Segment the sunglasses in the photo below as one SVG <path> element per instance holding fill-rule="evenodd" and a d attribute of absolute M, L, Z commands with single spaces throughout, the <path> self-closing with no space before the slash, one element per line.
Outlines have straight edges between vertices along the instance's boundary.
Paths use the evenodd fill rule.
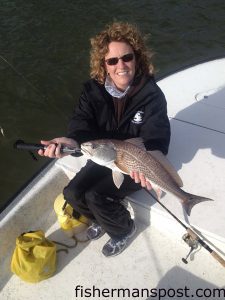
<path fill-rule="evenodd" d="M 119 59 L 122 59 L 123 62 L 129 62 L 133 60 L 134 58 L 134 54 L 132 53 L 128 53 L 130 54 L 126 54 L 120 57 L 115 57 L 107 59 L 105 61 L 108 65 L 113 66 L 111 65 L 116 65 L 119 61 Z"/>

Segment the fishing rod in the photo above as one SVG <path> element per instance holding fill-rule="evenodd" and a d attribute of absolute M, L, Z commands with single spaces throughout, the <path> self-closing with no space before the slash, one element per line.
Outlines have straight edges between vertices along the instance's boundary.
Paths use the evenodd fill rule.
<path fill-rule="evenodd" d="M 157 203 L 159 203 L 161 207 L 163 207 L 179 224 L 184 227 L 187 232 L 183 237 L 183 239 L 188 245 L 191 248 L 186 258 L 182 258 L 182 261 L 186 264 L 188 263 L 187 259 L 195 248 L 196 250 L 199 244 L 205 248 L 213 257 L 215 259 L 224 267 L 225 267 L 225 260 L 207 244 L 189 227 L 187 226 L 178 218 L 163 204 L 150 192 L 145 188 L 145 191 L 155 199 Z"/>
<path fill-rule="evenodd" d="M 26 150 L 30 152 L 30 151 L 45 150 L 48 146 L 41 144 L 30 143 L 26 143 L 22 140 L 17 140 L 14 144 L 13 146 L 15 149 Z M 70 154 L 74 156 L 78 156 L 78 154 L 81 154 L 81 149 L 77 148 L 71 148 L 66 146 L 62 146 L 60 150 L 62 152 L 60 153 L 65 153 Z"/>

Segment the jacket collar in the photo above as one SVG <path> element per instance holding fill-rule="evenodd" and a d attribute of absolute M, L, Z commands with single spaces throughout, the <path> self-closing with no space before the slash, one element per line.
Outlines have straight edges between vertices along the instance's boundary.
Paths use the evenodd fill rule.
<path fill-rule="evenodd" d="M 116 98 L 120 99 L 124 97 L 125 97 L 129 90 L 130 89 L 130 85 L 129 84 L 125 91 L 123 91 L 123 92 L 117 89 L 117 88 L 109 76 L 107 76 L 105 82 L 104 86 L 105 86 L 106 91 L 114 98 Z"/>

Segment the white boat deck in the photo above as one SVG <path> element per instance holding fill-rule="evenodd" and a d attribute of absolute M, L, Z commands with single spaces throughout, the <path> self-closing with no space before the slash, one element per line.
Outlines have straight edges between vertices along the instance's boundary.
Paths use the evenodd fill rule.
<path fill-rule="evenodd" d="M 130 208 L 138 225 L 138 232 L 131 244 L 123 253 L 116 257 L 106 259 L 101 253 L 101 249 L 108 238 L 106 234 L 98 241 L 79 244 L 75 249 L 70 250 L 68 254 L 58 253 L 58 268 L 54 277 L 36 284 L 30 284 L 23 282 L 18 278 L 10 273 L 10 260 L 15 244 L 16 237 L 25 231 L 42 229 L 50 239 L 69 243 L 70 241 L 60 229 L 53 211 L 53 201 L 68 181 L 85 162 L 84 158 L 78 158 L 67 157 L 53 163 L 36 178 L 15 200 L 0 216 L 0 264 L 1 268 L 0 279 L 0 299 L 6 300 L 10 299 L 79 299 L 161 299 L 158 297 L 152 298 L 147 293 L 136 295 L 143 289 L 151 289 L 156 288 L 163 296 L 165 288 L 167 295 L 163 299 L 189 299 L 188 295 L 193 299 L 206 299 L 221 299 L 225 297 L 224 290 L 218 291 L 213 289 L 225 289 L 225 269 L 204 249 L 199 247 L 191 257 L 191 261 L 186 265 L 180 260 L 188 253 L 189 247 L 181 240 L 185 230 L 164 211 L 146 192 L 142 191 L 134 194 L 129 198 Z M 215 199 L 214 201 L 201 203 L 194 207 L 190 217 L 185 214 L 178 200 L 170 195 L 164 195 L 161 201 L 177 216 L 187 224 L 191 224 L 209 245 L 225 258 L 225 202 L 223 198 L 225 194 L 224 174 L 225 168 L 225 59 L 220 59 L 179 72 L 159 82 L 160 86 L 166 95 L 172 130 L 171 146 L 168 157 L 184 181 L 184 190 L 196 194 Z M 85 298 L 85 289 L 95 289 L 100 290 L 95 290 L 95 294 Z M 83 286 L 83 295 L 75 292 L 76 286 Z M 199 290 L 199 298 L 196 294 L 197 289 L 206 289 L 204 297 L 204 290 Z M 124 297 L 121 290 L 118 297 L 119 289 L 126 289 Z M 173 297 L 173 289 L 180 293 Z M 98 295 L 99 291 L 104 294 Z"/>
<path fill-rule="evenodd" d="M 150 289 L 157 289 L 157 293 L 163 295 L 165 290 L 171 295 L 179 288 L 184 295 L 186 286 L 188 295 L 194 299 L 198 299 L 195 292 L 204 293 L 200 289 L 207 289 L 206 294 L 220 288 L 225 288 L 224 280 L 225 276 L 225 271 L 206 251 L 198 249 L 196 253 L 191 257 L 192 261 L 186 266 L 180 259 L 187 254 L 188 248 L 184 242 L 170 234 L 160 232 L 156 228 L 138 223 L 138 231 L 136 236 L 128 248 L 118 256 L 111 258 L 106 258 L 102 255 L 101 250 L 104 244 L 108 239 L 107 234 L 97 241 L 80 244 L 74 249 L 69 250 L 69 254 L 61 253 L 58 254 L 58 268 L 55 276 L 48 279 L 37 284 L 30 284 L 22 281 L 14 275 L 10 279 L 4 287 L 0 295 L 3 300 L 14 300 L 47 299 L 62 300 L 105 299 L 104 295 L 108 295 L 107 299 L 129 299 L 150 300 L 151 293 Z M 71 240 L 65 236 L 59 228 L 57 222 L 46 232 L 50 239 L 61 241 L 72 244 Z M 91 297 L 84 297 L 85 293 L 85 289 L 92 289 L 96 288 L 95 295 L 93 290 Z M 77 290 L 77 295 L 75 290 L 77 286 L 83 286 L 83 298 L 80 290 Z M 149 289 L 149 294 L 143 290 L 143 297 L 141 294 L 142 289 Z M 124 294 L 121 289 L 128 289 Z M 139 297 L 137 297 L 137 290 L 133 289 L 138 289 Z M 160 299 L 169 299 L 168 296 Z M 132 291 L 136 293 L 133 298 Z M 216 297 L 211 299 L 220 299 Z M 214 295 L 218 295 L 216 291 Z"/>

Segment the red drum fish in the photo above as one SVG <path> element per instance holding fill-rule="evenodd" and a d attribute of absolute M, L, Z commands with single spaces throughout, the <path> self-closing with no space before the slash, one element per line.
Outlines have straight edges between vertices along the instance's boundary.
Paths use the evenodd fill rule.
<path fill-rule="evenodd" d="M 111 169 L 114 183 L 119 188 L 124 179 L 124 174 L 130 174 L 131 171 L 137 171 L 144 174 L 145 178 L 150 182 L 159 199 L 160 199 L 162 191 L 171 193 L 172 194 L 179 198 L 186 212 L 190 217 L 191 210 L 194 205 L 203 201 L 212 200 L 204 197 L 191 194 L 186 192 L 180 188 L 182 185 L 182 181 L 174 169 L 168 163 L 167 165 L 165 156 L 159 151 L 146 152 L 141 138 L 132 139 L 123 141 L 110 139 L 96 140 L 86 142 L 81 144 L 81 150 L 83 154 L 96 163 L 100 165 L 105 166 Z"/>

